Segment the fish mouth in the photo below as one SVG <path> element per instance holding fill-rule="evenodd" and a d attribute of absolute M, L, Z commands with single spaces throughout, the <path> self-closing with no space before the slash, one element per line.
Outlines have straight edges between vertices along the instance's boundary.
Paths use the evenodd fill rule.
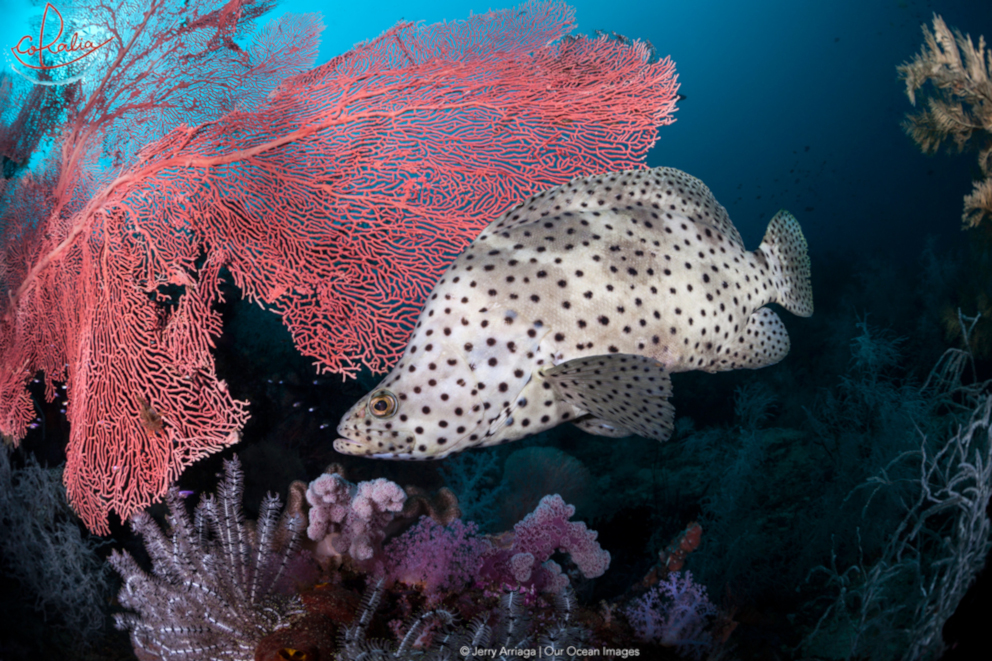
<path fill-rule="evenodd" d="M 415 459 L 414 455 L 410 453 L 393 452 L 379 453 L 370 453 L 367 445 L 344 437 L 340 437 L 334 441 L 333 446 L 334 450 L 341 454 L 365 456 L 370 458 L 377 459 L 410 460 Z"/>
<path fill-rule="evenodd" d="M 334 450 L 340 453 L 352 455 L 359 454 L 364 454 L 365 447 L 360 443 L 347 438 L 339 437 L 333 443 Z"/>

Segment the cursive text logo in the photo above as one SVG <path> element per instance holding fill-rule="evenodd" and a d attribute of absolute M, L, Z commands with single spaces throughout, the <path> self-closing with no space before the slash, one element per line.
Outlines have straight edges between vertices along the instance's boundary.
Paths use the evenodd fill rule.
<path fill-rule="evenodd" d="M 99 43 L 80 37 L 78 32 L 74 32 L 67 41 L 62 39 L 65 32 L 65 25 L 62 15 L 56 7 L 48 2 L 43 12 L 37 41 L 30 35 L 24 35 L 10 51 L 19 64 L 28 69 L 39 72 L 46 72 L 70 66 L 93 54 L 113 39 L 109 38 Z M 62 79 L 58 84 L 63 84 L 71 81 Z M 78 79 L 77 75 L 72 80 Z"/>

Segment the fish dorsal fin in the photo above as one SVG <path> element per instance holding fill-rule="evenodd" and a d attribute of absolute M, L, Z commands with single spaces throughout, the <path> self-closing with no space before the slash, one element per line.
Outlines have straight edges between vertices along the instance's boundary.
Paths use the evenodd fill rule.
<path fill-rule="evenodd" d="M 790 341 L 786 328 L 777 314 L 769 308 L 760 308 L 751 315 L 743 331 L 739 337 L 739 357 L 734 367 L 741 368 L 757 369 L 775 364 L 785 358 L 790 348 Z"/>
<path fill-rule="evenodd" d="M 568 216 L 576 212 L 615 211 L 622 214 L 627 209 L 639 209 L 683 216 L 700 225 L 707 226 L 722 234 L 735 245 L 743 249 L 744 245 L 739 233 L 731 221 L 725 208 L 719 204 L 708 187 L 699 179 L 675 168 L 661 167 L 656 169 L 629 170 L 573 179 L 560 186 L 546 190 L 513 207 L 495 220 L 482 234 L 493 234 L 540 222 L 546 217 Z"/>
<path fill-rule="evenodd" d="M 741 249 L 745 248 L 741 235 L 730 219 L 725 207 L 718 202 L 708 187 L 699 179 L 678 169 L 667 167 L 661 167 L 646 172 L 656 173 L 656 179 L 665 182 L 665 208 L 670 209 L 673 204 L 677 211 L 699 225 L 708 226 L 722 234 L 730 241 Z"/>
<path fill-rule="evenodd" d="M 672 393 L 670 375 L 658 361 L 644 356 L 628 354 L 609 354 L 574 359 L 543 371 L 542 375 L 565 401 L 587 412 L 596 418 L 644 437 L 663 441 L 669 438 L 673 430 L 674 406 L 668 401 Z"/>

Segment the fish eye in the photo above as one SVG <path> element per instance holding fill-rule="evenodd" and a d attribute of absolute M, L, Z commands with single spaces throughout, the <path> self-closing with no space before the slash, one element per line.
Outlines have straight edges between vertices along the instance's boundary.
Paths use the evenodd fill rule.
<path fill-rule="evenodd" d="M 390 391 L 384 389 L 373 393 L 369 400 L 368 407 L 368 412 L 374 417 L 382 419 L 392 417 L 396 412 L 398 405 L 396 396 Z"/>

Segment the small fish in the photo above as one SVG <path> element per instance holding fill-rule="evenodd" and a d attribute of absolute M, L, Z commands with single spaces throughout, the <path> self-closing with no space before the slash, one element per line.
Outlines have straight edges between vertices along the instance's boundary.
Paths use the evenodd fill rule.
<path fill-rule="evenodd" d="M 797 221 L 785 210 L 774 216 L 758 249 L 749 253 L 726 211 L 701 181 L 674 168 L 617 172 L 577 179 L 542 193 L 513 208 L 490 224 L 442 275 L 419 318 L 406 351 L 391 373 L 342 417 L 334 447 L 341 453 L 393 459 L 438 459 L 455 452 L 517 440 L 567 422 L 595 435 L 618 437 L 634 434 L 663 441 L 672 434 L 671 373 L 693 370 L 712 372 L 768 366 L 785 358 L 790 346 L 785 326 L 767 304 L 777 303 L 798 316 L 811 316 L 813 306 L 807 245 Z"/>

